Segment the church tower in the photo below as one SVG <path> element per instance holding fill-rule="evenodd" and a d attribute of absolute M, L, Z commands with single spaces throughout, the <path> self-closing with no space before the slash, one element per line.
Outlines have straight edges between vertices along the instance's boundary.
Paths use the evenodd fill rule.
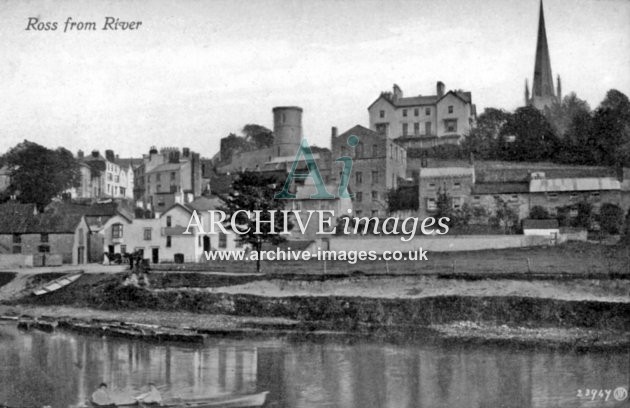
<path fill-rule="evenodd" d="M 554 86 L 547 40 L 542 0 L 540 0 L 540 7 L 537 43 L 535 61 L 533 82 L 532 85 L 531 96 L 528 100 L 528 104 L 533 106 L 540 110 L 550 106 L 558 101 L 558 97 L 554 91 Z M 560 90 L 560 78 L 558 75 L 558 90 Z"/>

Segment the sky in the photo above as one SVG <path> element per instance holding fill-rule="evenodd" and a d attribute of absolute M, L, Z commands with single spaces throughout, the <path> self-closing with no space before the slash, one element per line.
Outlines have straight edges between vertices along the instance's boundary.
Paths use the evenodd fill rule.
<path fill-rule="evenodd" d="M 209 158 L 219 150 L 219 139 L 232 132 L 239 134 L 244 124 L 255 123 L 272 128 L 272 107 L 294 105 L 303 107 L 303 133 L 309 143 L 329 147 L 331 126 L 344 131 L 357 124 L 368 126 L 367 108 L 380 94 L 398 83 L 407 96 L 435 94 L 436 81 L 443 81 L 448 89 L 469 90 L 480 114 L 486 106 L 512 110 L 522 105 L 525 78 L 532 82 L 540 0 L 258 0 L 246 1 L 146 0 L 106 1 L 0 0 L 0 154 L 25 139 L 53 148 L 63 146 L 74 152 L 111 149 L 122 157 L 140 156 L 151 147 L 186 146 Z M 594 109 L 612 87 L 630 96 L 630 0 L 545 0 L 544 9 L 553 75 L 561 74 L 563 93 L 574 92 Z M 135 31 L 101 30 L 107 16 L 143 22 Z M 68 16 L 75 22 L 96 22 L 97 31 L 63 31 Z M 56 31 L 26 30 L 29 17 L 59 24 Z"/>

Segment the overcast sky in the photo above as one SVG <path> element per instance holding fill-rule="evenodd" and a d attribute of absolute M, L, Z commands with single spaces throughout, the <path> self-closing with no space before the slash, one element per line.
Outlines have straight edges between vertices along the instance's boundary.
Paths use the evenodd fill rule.
<path fill-rule="evenodd" d="M 479 113 L 488 106 L 511 110 L 522 105 L 524 80 L 532 80 L 538 18 L 538 0 L 507 0 L 376 1 L 354 0 L 162 1 L 0 1 L 0 153 L 26 138 L 49 147 L 63 146 L 73 150 L 113 149 L 122 156 L 139 156 L 152 146 L 188 146 L 207 157 L 217 152 L 219 139 L 251 122 L 272 128 L 272 106 L 297 105 L 304 108 L 304 136 L 313 144 L 328 146 L 331 125 L 343 131 L 356 124 L 368 125 L 367 106 L 397 82 L 407 95 L 435 94 L 435 81 L 442 80 L 448 89 L 459 88 L 470 91 Z M 564 94 L 573 91 L 595 108 L 610 87 L 630 95 L 630 0 L 546 0 L 544 6 L 553 75 L 561 74 Z M 143 23 L 137 31 L 101 31 L 106 15 Z M 56 32 L 25 31 L 29 16 L 60 24 Z M 63 32 L 64 23 L 69 16 L 75 21 L 96 21 L 98 31 Z"/>

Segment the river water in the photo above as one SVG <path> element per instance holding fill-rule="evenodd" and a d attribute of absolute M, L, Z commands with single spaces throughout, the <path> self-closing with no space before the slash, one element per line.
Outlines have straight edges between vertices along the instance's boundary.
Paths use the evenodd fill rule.
<path fill-rule="evenodd" d="M 611 392 L 606 402 L 606 394 L 596 396 L 595 402 L 585 396 L 585 389 L 612 390 L 618 387 L 629 387 L 630 352 L 582 353 L 514 349 L 507 347 L 440 346 L 425 344 L 388 344 L 373 340 L 328 340 L 246 339 L 226 338 L 210 339 L 202 346 L 171 344 L 156 344 L 59 332 L 51 333 L 18 331 L 13 323 L 1 323 L 0 328 L 0 405 L 28 407 L 49 405 L 55 408 L 75 406 L 85 401 L 100 382 L 105 381 L 120 403 L 142 392 L 149 381 L 155 382 L 165 398 L 214 396 L 270 391 L 267 407 L 344 407 L 353 408 L 382 407 L 617 407 L 629 402 L 618 402 Z"/>

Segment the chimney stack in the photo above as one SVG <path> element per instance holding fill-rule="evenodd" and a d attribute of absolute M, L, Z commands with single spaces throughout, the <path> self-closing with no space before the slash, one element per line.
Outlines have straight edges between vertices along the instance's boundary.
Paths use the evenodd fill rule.
<path fill-rule="evenodd" d="M 338 132 L 337 127 L 332 127 L 331 130 L 331 136 L 332 138 L 336 138 L 338 134 Z"/>
<path fill-rule="evenodd" d="M 105 151 L 105 156 L 106 160 L 113 163 L 114 161 L 115 163 L 115 158 L 114 151 L 109 149 Z"/>
<path fill-rule="evenodd" d="M 444 95 L 445 91 L 445 85 L 443 82 L 439 81 L 438 81 L 436 85 L 437 97 L 440 98 Z"/>
<path fill-rule="evenodd" d="M 186 147 L 185 146 L 182 150 L 183 156 L 184 158 L 188 158 L 190 155 L 190 148 Z"/>
<path fill-rule="evenodd" d="M 83 159 L 84 157 L 84 152 L 82 150 L 78 150 L 77 152 L 77 156 L 79 159 Z"/>
<path fill-rule="evenodd" d="M 94 158 L 98 158 L 100 154 L 101 153 L 97 150 L 93 150 L 91 153 L 91 156 Z"/>

